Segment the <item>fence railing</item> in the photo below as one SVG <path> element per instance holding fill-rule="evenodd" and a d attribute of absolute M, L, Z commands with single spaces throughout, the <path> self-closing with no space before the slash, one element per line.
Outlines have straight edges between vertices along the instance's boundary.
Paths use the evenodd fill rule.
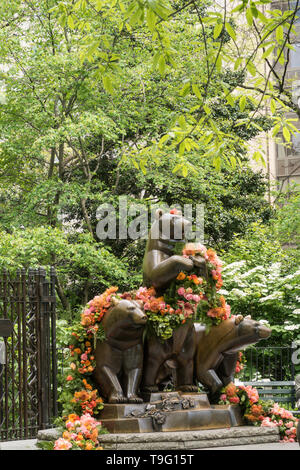
<path fill-rule="evenodd" d="M 258 381 L 263 379 L 277 382 L 282 381 L 293 381 L 295 378 L 295 365 L 292 358 L 296 348 L 293 345 L 282 347 L 277 346 L 267 347 L 258 347 L 254 346 L 250 347 L 243 352 L 246 358 L 246 364 L 240 376 L 240 380 L 245 381 Z"/>
<path fill-rule="evenodd" d="M 56 354 L 55 282 L 56 276 L 53 268 L 48 277 L 44 269 L 19 270 L 15 275 L 11 275 L 6 271 L 0 272 L 0 332 L 2 348 L 2 358 L 0 368 L 0 440 L 24 439 L 36 436 L 38 430 L 50 427 L 52 418 L 57 415 L 57 377 Z"/>

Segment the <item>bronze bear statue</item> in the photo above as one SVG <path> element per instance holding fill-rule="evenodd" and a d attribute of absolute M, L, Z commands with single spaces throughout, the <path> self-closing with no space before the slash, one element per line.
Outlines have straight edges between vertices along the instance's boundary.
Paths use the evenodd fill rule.
<path fill-rule="evenodd" d="M 101 342 L 97 341 L 95 353 L 96 366 L 94 372 L 94 379 L 103 397 L 109 403 L 141 403 L 143 400 L 137 395 L 141 378 L 143 362 L 143 335 L 147 317 L 142 309 L 142 303 L 136 301 L 112 298 L 114 304 L 105 314 L 102 321 L 105 334 L 105 340 Z"/>
<path fill-rule="evenodd" d="M 175 254 L 176 243 L 184 240 L 191 225 L 189 221 L 182 216 L 180 212 L 172 213 L 164 213 L 162 209 L 156 210 L 156 219 L 149 232 L 143 263 L 143 277 L 144 285 L 148 287 L 154 287 L 158 295 L 162 295 L 171 282 L 176 278 L 180 271 L 190 271 L 196 266 L 199 270 L 206 269 L 206 264 L 204 259 L 199 256 L 191 256 L 187 258 L 183 256 Z"/>
<path fill-rule="evenodd" d="M 181 271 L 190 271 L 196 268 L 200 275 L 207 277 L 207 269 L 205 259 L 199 255 L 187 257 L 175 254 L 176 243 L 184 240 L 191 225 L 190 221 L 184 218 L 180 211 L 165 212 L 159 208 L 156 212 L 156 219 L 149 232 L 143 263 L 143 275 L 144 285 L 155 288 L 157 295 L 163 295 L 165 291 L 176 278 Z M 170 368 L 175 370 L 178 390 L 187 391 L 196 391 L 197 387 L 193 383 L 194 356 L 196 348 L 195 337 L 195 331 L 192 324 L 187 324 L 174 331 L 173 336 L 162 343 L 159 338 L 154 336 L 146 338 L 145 344 L 143 380 L 142 378 L 143 391 L 157 391 L 161 378 L 168 375 Z"/>
<path fill-rule="evenodd" d="M 251 319 L 251 317 L 243 317 L 240 314 L 223 321 L 217 326 L 212 326 L 207 334 L 205 326 L 199 323 L 195 323 L 197 349 L 195 359 L 195 374 L 198 381 L 209 389 L 212 397 L 218 393 L 222 387 L 227 385 L 234 380 L 235 369 L 239 351 L 249 345 L 257 342 L 270 336 L 271 332 L 270 328 L 259 322 Z"/>

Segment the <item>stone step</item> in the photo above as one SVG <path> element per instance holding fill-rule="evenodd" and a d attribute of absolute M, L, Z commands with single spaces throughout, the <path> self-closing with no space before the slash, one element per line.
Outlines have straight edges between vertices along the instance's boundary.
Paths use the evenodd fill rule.
<path fill-rule="evenodd" d="M 220 429 L 176 432 L 124 434 L 109 434 L 101 436 L 101 443 L 105 450 L 177 450 L 200 449 L 230 446 L 270 443 L 279 442 L 279 435 L 278 428 L 273 428 L 250 426 L 240 426 L 226 429 Z"/>
<path fill-rule="evenodd" d="M 238 446 L 279 442 L 279 433 L 278 428 L 274 428 L 251 426 L 239 426 L 223 429 L 215 429 L 191 431 L 136 433 L 107 434 L 99 436 L 101 443 L 105 450 L 172 450 L 205 449 L 217 447 Z M 38 442 L 47 441 L 56 441 L 61 435 L 58 429 L 45 429 L 38 432 Z"/>

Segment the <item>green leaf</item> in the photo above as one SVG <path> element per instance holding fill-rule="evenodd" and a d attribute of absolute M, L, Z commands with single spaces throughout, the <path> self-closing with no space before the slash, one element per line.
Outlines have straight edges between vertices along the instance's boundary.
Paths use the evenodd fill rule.
<path fill-rule="evenodd" d="M 165 75 L 166 63 L 164 55 L 160 55 L 159 59 L 158 60 L 158 69 L 161 75 Z"/>
<path fill-rule="evenodd" d="M 287 127 L 283 127 L 283 135 L 286 141 L 289 142 L 290 142 L 291 136 L 290 137 L 290 132 Z"/>
<path fill-rule="evenodd" d="M 245 95 L 242 95 L 240 98 L 239 102 L 239 106 L 241 111 L 244 111 L 246 104 L 247 99 Z"/>
<path fill-rule="evenodd" d="M 73 16 L 71 15 L 69 15 L 67 19 L 67 23 L 69 28 L 72 29 L 74 29 L 75 26 Z"/>
<path fill-rule="evenodd" d="M 230 23 L 227 23 L 226 21 L 225 26 L 226 30 L 230 36 L 233 40 L 236 40 L 236 34 Z"/>
<path fill-rule="evenodd" d="M 283 31 L 283 26 L 281 25 L 277 27 L 276 30 L 275 34 L 277 42 L 281 42 L 282 41 L 284 36 Z"/>
<path fill-rule="evenodd" d="M 221 54 L 219 54 L 216 60 L 215 67 L 216 65 L 216 70 L 219 72 L 221 72 L 222 66 L 222 59 Z"/>
<path fill-rule="evenodd" d="M 253 17 L 251 8 L 248 8 L 246 11 L 246 19 L 249 26 L 252 26 L 253 24 Z"/>
<path fill-rule="evenodd" d="M 239 67 L 243 60 L 244 59 L 240 57 L 236 59 L 234 66 L 234 70 L 236 71 Z"/>
<path fill-rule="evenodd" d="M 233 107 L 234 107 L 235 103 L 233 96 L 229 93 L 226 95 L 226 99 L 230 106 Z"/>
<path fill-rule="evenodd" d="M 248 65 L 246 66 L 248 71 L 249 71 L 252 76 L 256 76 L 256 68 L 254 64 L 252 64 L 254 63 L 250 61 L 246 64 Z"/>
<path fill-rule="evenodd" d="M 265 51 L 262 56 L 262 59 L 264 59 L 270 56 L 270 55 L 273 51 L 275 47 L 273 44 L 272 46 L 265 50 Z"/>
<path fill-rule="evenodd" d="M 157 16 L 155 15 L 154 11 L 149 8 L 147 11 L 146 18 L 147 25 L 150 31 L 153 32 L 155 29 Z"/>
<path fill-rule="evenodd" d="M 180 96 L 186 96 L 189 92 L 190 88 L 190 84 L 188 81 L 181 89 L 179 92 Z"/>
<path fill-rule="evenodd" d="M 274 99 L 271 99 L 270 106 L 270 107 L 272 114 L 275 114 L 276 110 L 276 104 Z"/>
<path fill-rule="evenodd" d="M 215 40 L 216 39 L 217 39 L 221 33 L 221 32 L 223 28 L 223 24 L 221 23 L 217 23 L 214 28 L 213 36 Z"/>
<path fill-rule="evenodd" d="M 113 88 L 111 79 L 108 75 L 104 75 L 103 77 L 102 75 L 102 81 L 104 88 L 108 93 L 113 94 Z"/>
<path fill-rule="evenodd" d="M 202 96 L 197 84 L 192 83 L 194 84 L 192 84 L 192 89 L 194 93 L 200 101 L 201 99 L 202 101 Z"/>

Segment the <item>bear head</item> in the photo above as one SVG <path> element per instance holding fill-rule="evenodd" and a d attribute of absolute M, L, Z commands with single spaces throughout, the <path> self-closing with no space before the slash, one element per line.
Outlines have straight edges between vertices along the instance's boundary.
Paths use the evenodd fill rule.
<path fill-rule="evenodd" d="M 154 239 L 166 240 L 178 242 L 185 240 L 189 231 L 191 227 L 191 222 L 183 217 L 181 212 L 174 209 L 169 212 L 165 212 L 161 209 L 157 209 L 155 216 L 156 219 L 154 223 L 151 228 L 151 238 Z"/>
<path fill-rule="evenodd" d="M 143 303 L 140 301 L 129 300 L 123 299 L 117 299 L 116 297 L 112 297 L 111 301 L 113 305 L 111 309 L 106 313 L 104 320 L 104 328 L 107 329 L 113 325 L 120 321 L 125 321 L 132 327 L 139 328 L 144 327 L 147 321 L 147 316 L 143 310 Z"/>
<path fill-rule="evenodd" d="M 264 324 L 258 321 L 253 320 L 249 315 L 240 321 L 238 325 L 238 335 L 241 340 L 242 345 L 255 343 L 263 339 L 267 339 L 271 334 L 271 329 Z"/>

